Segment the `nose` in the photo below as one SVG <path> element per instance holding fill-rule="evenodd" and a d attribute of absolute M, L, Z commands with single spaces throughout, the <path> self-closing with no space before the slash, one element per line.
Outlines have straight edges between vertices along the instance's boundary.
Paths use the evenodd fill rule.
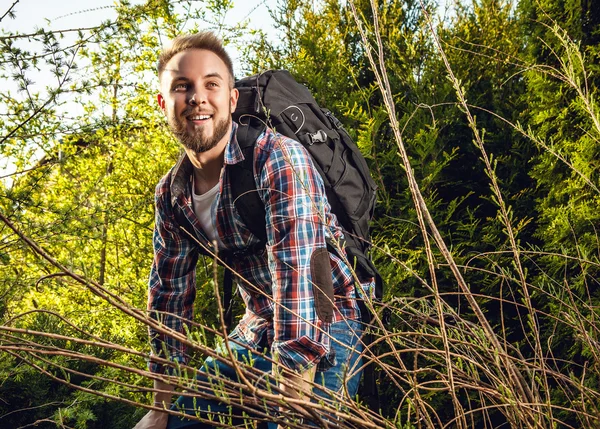
<path fill-rule="evenodd" d="M 190 97 L 189 103 L 190 105 L 194 105 L 203 104 L 205 101 L 205 97 L 199 92 L 195 92 L 196 93 L 193 93 L 191 99 Z"/>

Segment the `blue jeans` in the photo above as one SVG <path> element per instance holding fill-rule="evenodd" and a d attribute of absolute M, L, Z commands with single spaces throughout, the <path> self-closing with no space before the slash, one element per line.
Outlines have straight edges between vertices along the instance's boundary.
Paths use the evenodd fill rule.
<path fill-rule="evenodd" d="M 358 370 L 361 364 L 362 344 L 359 340 L 363 330 L 361 322 L 352 320 L 347 320 L 331 324 L 330 333 L 332 338 L 331 346 L 335 351 L 337 365 L 325 371 L 316 373 L 314 383 L 324 386 L 328 390 L 336 393 L 342 391 L 345 379 L 348 394 L 351 398 L 356 395 L 361 374 Z M 175 410 L 184 410 L 187 414 L 201 416 L 206 418 L 208 410 L 238 416 L 236 423 L 244 422 L 235 408 L 230 408 L 215 400 L 207 400 L 197 397 L 181 396 L 170 409 Z M 270 374 L 272 366 L 270 361 L 252 351 L 230 341 L 229 345 L 233 353 L 240 362 L 252 362 L 253 367 L 266 374 Z M 215 375 L 237 381 L 237 375 L 231 366 L 209 357 L 205 362 L 197 379 L 201 381 L 208 381 L 206 373 L 212 374 L 211 378 L 215 384 Z M 191 429 L 210 429 L 214 426 L 170 415 L 167 428 L 172 429 L 186 428 Z M 323 390 L 315 388 L 314 393 L 322 397 L 331 399 L 330 394 Z M 276 429 L 277 425 L 269 422 L 268 429 Z M 348 370 L 352 371 L 352 377 L 348 378 L 346 373 Z M 266 353 L 266 357 L 270 357 L 270 353 Z M 207 392 L 212 392 L 207 388 Z"/>

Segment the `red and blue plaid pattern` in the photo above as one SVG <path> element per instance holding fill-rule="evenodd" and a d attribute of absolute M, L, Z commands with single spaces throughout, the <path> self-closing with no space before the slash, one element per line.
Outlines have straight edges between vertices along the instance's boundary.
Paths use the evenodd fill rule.
<path fill-rule="evenodd" d="M 266 208 L 267 244 L 265 250 L 247 252 L 260 241 L 245 226 L 235 208 L 226 167 L 222 172 L 219 192 L 212 207 L 214 225 L 224 247 L 240 256 L 232 258 L 231 265 L 244 281 L 238 281 L 238 289 L 246 305 L 246 312 L 231 336 L 255 350 L 266 333 L 273 354 L 287 368 L 303 371 L 320 362 L 320 370 L 329 367 L 333 362 L 328 332 L 329 325 L 317 317 L 310 264 L 313 251 L 326 247 L 326 237 L 341 239 L 342 233 L 326 199 L 322 179 L 305 149 L 297 142 L 268 130 L 256 141 L 254 167 L 256 187 Z M 149 284 L 148 310 L 166 326 L 178 332 L 184 332 L 184 319 L 192 319 L 195 294 L 195 269 L 199 254 L 197 244 L 186 238 L 175 220 L 173 205 L 179 206 L 201 240 L 207 241 L 192 210 L 190 169 L 180 168 L 178 163 L 156 186 L 156 219 L 154 237 L 154 257 Z M 360 320 L 360 312 L 356 303 L 352 273 L 346 264 L 335 255 L 330 253 L 330 259 L 335 298 L 334 322 L 349 319 Z M 180 342 L 150 330 L 154 352 L 166 351 L 171 360 L 186 362 L 185 346 Z M 226 165 L 240 163 L 244 158 L 236 139 L 236 124 L 234 124 L 231 139 L 225 150 L 224 161 Z M 154 372 L 162 371 L 161 365 L 151 362 L 150 369 Z M 173 184 L 178 179 L 184 184 L 179 193 Z M 373 284 L 364 284 L 363 288 L 372 290 Z"/>

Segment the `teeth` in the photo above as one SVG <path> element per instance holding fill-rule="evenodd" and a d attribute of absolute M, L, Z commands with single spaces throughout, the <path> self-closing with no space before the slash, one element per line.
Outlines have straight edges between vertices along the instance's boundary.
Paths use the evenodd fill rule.
<path fill-rule="evenodd" d="M 190 117 L 190 120 L 201 120 L 208 119 L 212 116 L 208 115 L 197 115 L 199 116 L 194 116 Z"/>

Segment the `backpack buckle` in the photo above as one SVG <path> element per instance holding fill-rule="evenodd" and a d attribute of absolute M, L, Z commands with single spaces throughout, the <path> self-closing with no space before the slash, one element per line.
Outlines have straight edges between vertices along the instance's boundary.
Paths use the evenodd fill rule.
<path fill-rule="evenodd" d="M 310 141 L 310 145 L 312 145 L 316 143 L 322 143 L 326 142 L 328 135 L 321 129 L 314 133 L 309 133 Z"/>

